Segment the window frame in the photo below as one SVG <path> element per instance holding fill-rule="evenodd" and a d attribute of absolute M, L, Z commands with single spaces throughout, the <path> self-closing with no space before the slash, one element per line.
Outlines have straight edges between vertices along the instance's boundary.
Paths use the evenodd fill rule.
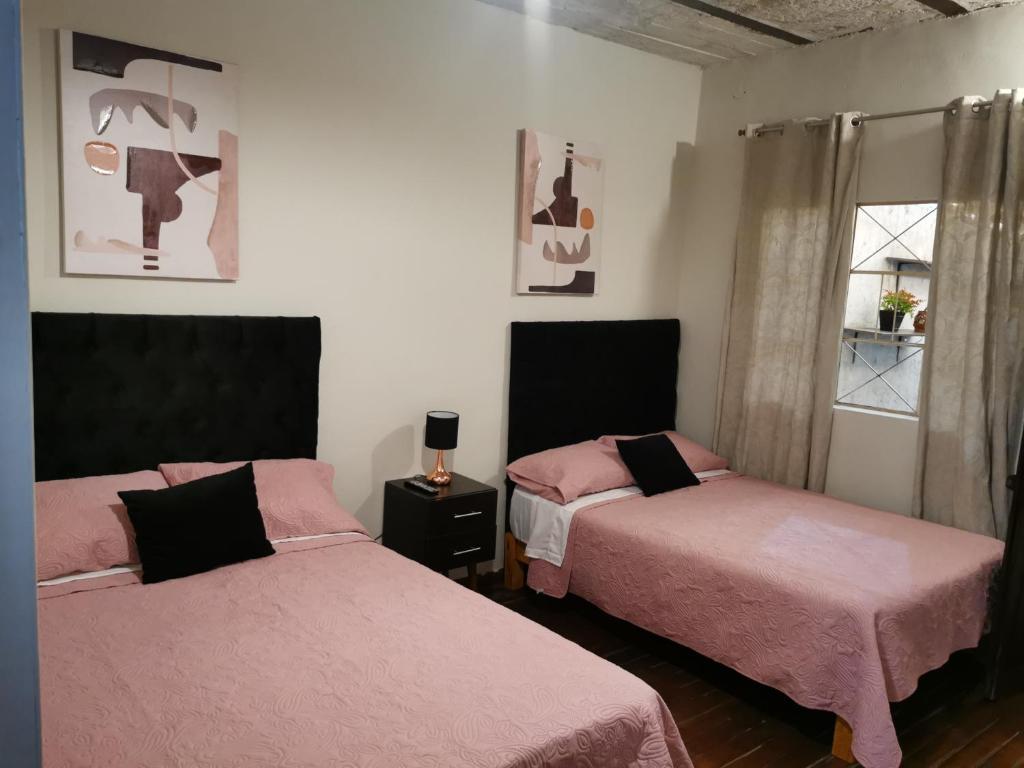
<path fill-rule="evenodd" d="M 899 270 L 859 270 L 854 265 L 854 244 L 856 240 L 858 217 L 861 209 L 886 206 L 934 205 L 935 209 L 910 227 L 897 235 L 882 248 L 887 247 L 930 215 L 939 216 L 940 201 L 936 199 L 857 201 L 853 207 L 847 250 L 849 258 L 845 272 L 846 284 L 843 299 L 843 314 L 838 331 L 838 353 L 836 361 L 836 383 L 833 398 L 833 408 L 871 411 L 878 414 L 918 419 L 920 415 L 920 396 L 922 377 L 918 376 L 917 385 L 918 402 L 916 407 L 911 407 L 899 392 L 884 378 L 884 374 L 906 360 L 900 361 L 878 373 L 855 348 L 858 343 L 897 347 L 897 357 L 901 348 L 917 349 L 923 358 L 927 349 L 927 329 L 921 334 L 906 333 L 901 335 L 922 338 L 920 342 L 903 341 L 896 339 L 883 341 L 878 337 L 886 335 L 899 336 L 899 332 L 889 332 L 876 328 L 874 338 L 853 339 L 847 338 L 846 313 L 848 308 L 851 280 L 854 275 L 878 275 L 883 285 L 886 276 L 895 277 L 898 291 L 900 275 L 929 280 L 929 295 L 927 309 L 931 302 L 931 291 L 934 267 L 934 258 L 927 271 L 915 273 L 903 273 Z M 842 396 L 847 398 L 862 387 L 878 379 L 908 405 L 908 410 L 875 405 L 847 402 L 840 399 L 839 378 L 844 353 L 852 353 L 869 367 L 873 374 L 872 378 Z M 933 257 L 938 234 L 937 220 L 932 242 Z M 879 226 L 886 227 L 866 213 Z M 871 329 L 860 329 L 864 333 L 872 333 Z M 861 262 L 867 261 L 876 254 L 872 254 Z"/>

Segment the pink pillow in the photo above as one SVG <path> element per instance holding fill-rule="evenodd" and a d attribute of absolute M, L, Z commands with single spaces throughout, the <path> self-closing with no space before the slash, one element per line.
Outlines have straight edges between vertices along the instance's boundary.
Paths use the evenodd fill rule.
<path fill-rule="evenodd" d="M 667 435 L 690 468 L 695 473 L 728 468 L 728 460 L 713 453 L 697 443 L 673 431 L 664 431 L 658 434 Z M 628 439 L 641 436 L 603 436 L 597 441 L 603 445 L 615 448 L 615 440 L 620 439 Z"/>
<path fill-rule="evenodd" d="M 259 505 L 264 521 L 268 539 L 274 540 L 283 538 L 352 531 L 367 533 L 357 519 L 339 505 L 334 496 L 333 483 L 334 469 L 330 464 L 308 459 L 288 459 L 284 460 L 257 460 L 252 462 Z M 169 485 L 174 486 L 241 467 L 246 462 L 159 464 L 159 468 Z"/>
<path fill-rule="evenodd" d="M 507 468 L 508 477 L 526 490 L 561 504 L 566 504 L 583 495 L 633 485 L 634 479 L 613 444 L 611 448 L 592 440 L 547 450 L 523 457 L 511 463 Z"/>
<path fill-rule="evenodd" d="M 100 571 L 116 566 L 139 562 L 132 527 L 125 508 L 117 495 L 117 491 L 165 489 L 167 484 L 160 472 L 149 470 L 134 473 L 39 482 L 35 484 L 37 571 L 37 579 L 43 581 L 78 572 Z"/>

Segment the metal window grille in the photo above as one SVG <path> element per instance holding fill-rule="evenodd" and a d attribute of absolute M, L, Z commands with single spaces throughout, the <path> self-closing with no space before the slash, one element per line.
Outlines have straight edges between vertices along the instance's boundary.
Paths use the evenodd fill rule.
<path fill-rule="evenodd" d="M 917 416 L 921 363 L 927 336 L 927 319 L 922 326 L 917 315 L 928 304 L 937 211 L 936 202 L 861 205 L 857 206 L 845 317 L 842 332 L 836 404 Z M 908 313 L 888 315 L 880 311 L 886 290 L 911 292 L 921 302 Z"/>

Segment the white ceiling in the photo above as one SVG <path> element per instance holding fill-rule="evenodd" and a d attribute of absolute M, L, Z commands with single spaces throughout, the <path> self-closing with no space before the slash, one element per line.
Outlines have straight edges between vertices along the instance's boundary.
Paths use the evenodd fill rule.
<path fill-rule="evenodd" d="M 704 0 L 700 3 L 693 0 L 480 0 L 486 3 L 518 12 L 543 21 L 680 61 L 706 66 L 731 59 L 867 31 L 902 25 L 995 6 L 1015 4 L 1023 0 Z M 772 29 L 757 31 L 758 25 L 765 25 Z M 709 12 L 695 9 L 693 5 L 705 7 Z"/>

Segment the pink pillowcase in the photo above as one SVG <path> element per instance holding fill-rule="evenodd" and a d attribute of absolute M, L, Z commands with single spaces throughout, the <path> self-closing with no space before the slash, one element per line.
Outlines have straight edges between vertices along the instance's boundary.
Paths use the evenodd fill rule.
<path fill-rule="evenodd" d="M 728 460 L 713 453 L 697 443 L 686 438 L 674 431 L 664 431 L 658 434 L 664 434 L 668 436 L 687 464 L 694 473 L 728 468 Z M 616 447 L 615 443 L 616 439 L 629 439 L 641 436 L 603 436 L 597 441 L 605 446 Z"/>
<path fill-rule="evenodd" d="M 567 446 L 546 450 L 520 458 L 508 465 L 507 472 L 510 479 L 528 491 L 561 504 L 566 504 L 583 495 L 632 485 L 635 481 L 613 445 L 607 445 L 591 440 Z"/>
<path fill-rule="evenodd" d="M 37 579 L 43 581 L 78 572 L 100 571 L 116 566 L 139 562 L 133 529 L 124 506 L 117 495 L 118 491 L 164 489 L 167 484 L 160 472 L 150 470 L 127 474 L 46 481 L 35 483 L 37 571 Z"/>
<path fill-rule="evenodd" d="M 333 486 L 334 468 L 328 463 L 307 459 L 289 459 L 285 460 L 253 460 L 256 489 L 260 510 L 263 516 L 268 539 L 273 540 L 291 537 L 353 531 L 367 533 L 359 521 L 339 505 L 334 495 Z M 160 464 L 159 468 L 168 483 L 173 486 L 228 471 L 243 466 L 245 461 L 221 463 L 212 462 Z"/>

